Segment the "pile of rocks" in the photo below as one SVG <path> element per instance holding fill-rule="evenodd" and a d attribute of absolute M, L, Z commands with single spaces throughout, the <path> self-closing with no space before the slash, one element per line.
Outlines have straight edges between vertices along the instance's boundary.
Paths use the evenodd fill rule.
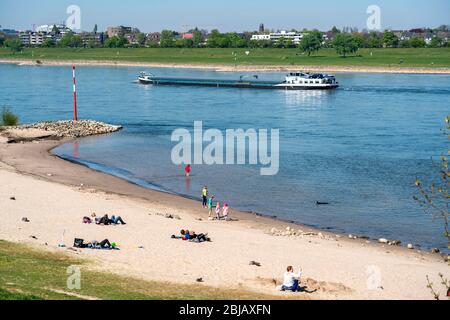
<path fill-rule="evenodd" d="M 29 125 L 23 125 L 12 129 L 20 130 L 24 130 L 31 129 L 38 130 L 51 133 L 52 136 L 59 138 L 78 138 L 96 135 L 106 134 L 116 132 L 122 129 L 122 127 L 108 124 L 96 121 L 88 120 L 82 120 L 78 121 L 68 121 L 46 122 Z"/>
<path fill-rule="evenodd" d="M 390 246 L 399 246 L 403 243 L 401 241 L 397 240 L 389 240 L 382 238 L 377 241 L 382 244 L 386 244 Z"/>
<path fill-rule="evenodd" d="M 306 237 L 304 236 L 313 237 L 318 237 L 322 239 L 331 240 L 332 238 L 321 233 L 309 232 L 304 232 L 304 231 L 300 229 L 296 230 L 290 227 L 288 227 L 284 230 L 280 230 L 276 228 L 272 228 L 269 233 L 273 236 L 280 237 Z"/>

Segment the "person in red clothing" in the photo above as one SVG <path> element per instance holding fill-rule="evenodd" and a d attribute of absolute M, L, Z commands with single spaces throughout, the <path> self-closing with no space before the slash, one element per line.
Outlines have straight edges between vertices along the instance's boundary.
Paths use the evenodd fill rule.
<path fill-rule="evenodd" d="M 191 165 L 187 164 L 189 165 L 186 165 L 185 170 L 186 177 L 189 177 L 191 173 Z"/>

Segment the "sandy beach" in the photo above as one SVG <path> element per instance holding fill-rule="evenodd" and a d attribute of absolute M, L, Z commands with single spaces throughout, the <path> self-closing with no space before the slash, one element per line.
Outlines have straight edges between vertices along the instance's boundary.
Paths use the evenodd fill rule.
<path fill-rule="evenodd" d="M 302 266 L 304 274 L 303 283 L 315 293 L 303 293 L 296 296 L 300 299 L 432 299 L 426 280 L 427 274 L 434 283 L 439 284 L 439 272 L 450 278 L 450 268 L 442 256 L 379 243 L 362 239 L 352 240 L 345 236 L 332 234 L 246 213 L 233 211 L 232 216 L 240 221 L 233 222 L 208 221 L 207 214 L 199 202 L 143 188 L 125 181 L 58 158 L 50 154 L 50 150 L 67 140 L 50 140 L 8 144 L 5 139 L 0 137 L 0 204 L 2 208 L 2 222 L 0 226 L 0 239 L 28 244 L 43 250 L 60 251 L 90 259 L 94 268 L 139 278 L 174 283 L 193 284 L 202 276 L 205 285 L 222 288 L 244 288 L 251 291 L 291 297 L 290 293 L 280 293 L 275 290 L 275 282 L 279 283 L 287 265 Z M 121 251 L 70 250 L 58 248 L 64 234 L 64 243 L 71 246 L 75 237 L 88 241 L 108 239 L 119 243 Z M 98 215 L 120 215 L 127 221 L 127 226 L 104 227 L 82 224 L 82 218 L 94 212 Z M 171 235 L 184 228 L 209 234 L 214 242 L 197 244 L 171 239 Z M 285 231 L 287 227 L 299 230 L 300 236 L 275 236 L 270 232 L 274 228 Z M 250 266 L 250 261 L 260 262 L 262 267 Z M 181 219 L 167 219 L 167 213 Z M 29 223 L 22 222 L 23 217 L 29 218 Z"/>
<path fill-rule="evenodd" d="M 68 60 L 41 60 L 38 65 L 36 60 L 20 59 L 0 59 L 0 63 L 7 64 L 50 66 L 70 66 L 74 65 L 81 66 L 102 66 L 131 67 L 154 68 L 171 68 L 194 69 L 201 69 L 214 70 L 220 72 L 283 72 L 295 70 L 302 70 L 310 72 L 356 73 L 386 73 L 409 74 L 450 74 L 450 68 L 416 68 L 392 66 L 385 67 L 355 66 L 325 66 L 297 65 L 293 66 L 273 65 L 238 65 L 240 66 L 213 64 L 209 65 L 199 64 L 155 63 L 122 62 L 114 61 L 76 60 L 72 61 Z"/>

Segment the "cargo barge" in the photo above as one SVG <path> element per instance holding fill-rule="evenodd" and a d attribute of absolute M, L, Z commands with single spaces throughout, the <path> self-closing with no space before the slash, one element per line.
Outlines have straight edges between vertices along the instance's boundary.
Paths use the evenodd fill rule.
<path fill-rule="evenodd" d="M 258 76 L 253 76 L 254 80 L 244 80 L 245 76 L 241 76 L 239 80 L 209 79 L 182 78 L 166 77 L 158 77 L 142 71 L 138 79 L 141 84 L 151 85 L 180 86 L 192 86 L 236 88 L 257 89 L 299 90 L 327 90 L 339 88 L 339 84 L 334 75 L 302 73 L 302 72 L 288 74 L 283 82 L 269 81 L 262 81 L 258 80 Z"/>

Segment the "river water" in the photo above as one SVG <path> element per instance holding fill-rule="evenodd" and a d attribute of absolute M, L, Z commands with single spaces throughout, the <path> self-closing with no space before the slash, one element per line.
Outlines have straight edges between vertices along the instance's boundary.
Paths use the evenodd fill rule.
<path fill-rule="evenodd" d="M 208 185 L 211 192 L 234 208 L 256 212 L 334 231 L 397 239 L 427 247 L 446 248 L 442 224 L 425 214 L 413 199 L 416 192 L 414 185 L 416 177 L 431 177 L 435 171 L 430 157 L 438 157 L 447 151 L 448 142 L 442 132 L 445 117 L 450 113 L 450 75 L 354 74 L 337 74 L 341 88 L 333 92 L 284 91 L 191 87 L 157 87 L 140 85 L 135 81 L 140 70 L 136 68 L 82 67 L 77 70 L 79 117 L 123 125 L 125 129 L 120 133 L 76 141 L 57 148 L 55 154 L 124 178 L 147 187 L 190 197 L 199 198 L 202 185 Z M 260 165 L 194 165 L 191 179 L 183 177 L 183 168 L 172 163 L 171 151 L 175 144 L 170 140 L 173 130 L 180 128 L 192 129 L 195 121 L 203 121 L 204 129 L 280 129 L 280 172 L 274 176 L 260 176 Z M 71 68 L 0 65 L 0 106 L 11 106 L 24 123 L 72 118 Z M 189 69 L 152 69 L 153 73 L 162 76 L 238 79 L 241 74 Z M 282 73 L 259 74 L 261 80 L 275 80 L 284 78 Z M 328 206 L 316 206 L 316 201 L 329 202 Z"/>

